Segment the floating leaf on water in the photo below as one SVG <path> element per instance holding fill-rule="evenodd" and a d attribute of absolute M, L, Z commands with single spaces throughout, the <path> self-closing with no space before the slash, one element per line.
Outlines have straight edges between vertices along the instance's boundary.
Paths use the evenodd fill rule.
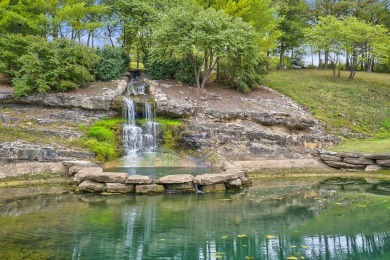
<path fill-rule="evenodd" d="M 164 241 L 166 239 L 161 238 L 163 239 L 160 239 L 160 241 Z"/>
<path fill-rule="evenodd" d="M 296 248 L 298 246 L 295 245 L 291 245 L 290 248 Z"/>
<path fill-rule="evenodd" d="M 233 199 L 218 199 L 221 201 L 231 201 Z"/>
<path fill-rule="evenodd" d="M 240 193 L 240 195 L 246 195 L 246 193 Z"/>
<path fill-rule="evenodd" d="M 306 245 L 301 245 L 301 247 L 305 249 L 309 247 Z"/>
<path fill-rule="evenodd" d="M 251 260 L 256 259 L 254 257 L 250 256 L 246 256 L 245 260 L 246 259 L 247 260 Z"/>
<path fill-rule="evenodd" d="M 239 238 L 248 236 L 244 234 L 241 234 L 237 236 L 239 237 Z"/>
<path fill-rule="evenodd" d="M 242 245 L 242 247 L 247 247 L 247 245 Z"/>
<path fill-rule="evenodd" d="M 269 239 L 275 239 L 275 236 L 273 235 L 266 235 L 266 238 Z"/>
<path fill-rule="evenodd" d="M 289 256 L 288 255 L 287 260 L 298 260 L 298 258 L 294 256 Z"/>
<path fill-rule="evenodd" d="M 222 236 L 221 238 L 223 239 L 227 239 L 229 237 L 227 236 Z"/>

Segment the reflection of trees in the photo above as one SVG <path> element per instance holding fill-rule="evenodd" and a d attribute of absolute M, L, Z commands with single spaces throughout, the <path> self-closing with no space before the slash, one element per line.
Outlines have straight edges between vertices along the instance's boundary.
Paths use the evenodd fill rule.
<path fill-rule="evenodd" d="M 23 214 L 24 221 L 31 218 L 27 231 L 29 239 L 19 240 L 27 248 L 32 248 L 48 237 L 51 242 L 48 247 L 59 255 L 65 255 L 73 259 L 215 259 L 245 259 L 248 255 L 258 259 L 285 259 L 289 256 L 303 256 L 307 259 L 346 259 L 363 258 L 388 259 L 390 255 L 390 238 L 387 207 L 377 209 L 365 219 L 367 208 L 352 207 L 344 210 L 344 206 L 328 202 L 336 199 L 329 193 L 321 193 L 309 188 L 263 187 L 259 190 L 251 190 L 245 194 L 232 193 L 200 194 L 177 196 L 78 196 L 79 200 L 69 195 L 41 197 L 18 202 L 17 209 L 11 205 L 3 206 L 6 215 L 14 215 Z M 8 237 L 16 231 L 12 226 L 3 226 L 1 233 Z M 54 221 L 40 222 L 42 212 Z M 342 213 L 343 219 L 335 218 Z M 0 216 L 0 224 L 2 219 L 9 216 Z M 345 219 L 349 221 L 348 225 L 344 224 Z"/>

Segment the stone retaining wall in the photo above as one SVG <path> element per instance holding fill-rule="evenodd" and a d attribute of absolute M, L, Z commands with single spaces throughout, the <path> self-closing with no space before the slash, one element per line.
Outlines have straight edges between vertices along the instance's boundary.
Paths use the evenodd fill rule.
<path fill-rule="evenodd" d="M 150 177 L 141 175 L 133 175 L 129 176 L 127 173 L 115 172 L 103 172 L 103 169 L 96 164 L 85 161 L 64 161 L 63 164 L 67 168 L 73 182 L 78 188 L 79 192 L 112 193 L 124 193 L 147 194 L 176 193 L 216 192 L 242 188 L 251 184 L 251 179 L 245 175 L 243 171 L 230 169 L 232 170 L 215 174 L 205 174 L 194 176 L 187 174 L 165 176 L 158 179 L 151 179 Z"/>
<path fill-rule="evenodd" d="M 324 163 L 333 168 L 344 170 L 354 171 L 359 170 L 372 171 L 376 171 L 382 169 L 390 169 L 390 153 L 382 154 L 366 154 L 356 153 L 338 152 L 326 151 L 324 150 L 319 152 L 320 154 L 320 158 Z"/>

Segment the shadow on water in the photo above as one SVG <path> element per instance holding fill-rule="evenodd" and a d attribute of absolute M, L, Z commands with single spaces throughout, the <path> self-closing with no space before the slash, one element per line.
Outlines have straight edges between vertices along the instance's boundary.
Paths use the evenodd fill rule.
<path fill-rule="evenodd" d="M 365 193 L 356 185 L 355 189 L 338 189 L 323 181 L 311 182 L 287 180 L 269 181 L 265 182 L 257 180 L 250 189 L 236 193 L 142 196 L 116 195 L 105 196 L 90 194 L 43 195 L 0 204 L 0 259 L 7 259 L 262 259 L 390 259 L 390 197 Z"/>

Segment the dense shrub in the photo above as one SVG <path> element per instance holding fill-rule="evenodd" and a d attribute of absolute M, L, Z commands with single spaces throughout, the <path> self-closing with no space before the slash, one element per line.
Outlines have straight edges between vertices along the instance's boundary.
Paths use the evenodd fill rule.
<path fill-rule="evenodd" d="M 94 80 L 94 76 L 89 72 L 94 64 L 100 59 L 94 52 L 94 50 L 71 41 L 65 40 L 55 40 L 50 42 L 43 38 L 35 36 L 24 36 L 7 34 L 0 38 L 0 73 L 4 73 L 11 76 L 14 88 L 14 96 L 17 98 L 28 95 L 30 93 L 36 91 L 40 93 L 45 93 L 51 90 L 60 91 L 64 91 L 77 88 L 86 82 Z"/>
<path fill-rule="evenodd" d="M 170 59 L 163 61 L 157 61 L 150 59 L 146 64 L 147 73 L 149 78 L 158 80 L 158 79 L 162 80 L 167 79 L 175 79 L 181 82 L 186 83 L 193 84 L 195 83 L 194 70 L 192 65 L 188 59 L 184 59 L 178 60 Z M 201 63 L 200 59 L 198 62 Z"/>
<path fill-rule="evenodd" d="M 219 80 L 224 83 L 226 87 L 231 88 L 235 88 L 239 91 L 243 92 L 247 92 L 258 87 L 263 75 L 267 74 L 267 69 L 268 63 L 266 59 L 260 59 L 258 60 L 250 59 L 243 61 L 244 58 L 240 59 L 225 59 L 221 60 L 220 65 L 220 76 Z"/>
<path fill-rule="evenodd" d="M 93 69 L 93 73 L 94 73 L 97 79 L 105 81 L 116 79 L 120 78 L 127 69 L 130 61 L 129 56 L 121 48 L 113 47 L 106 45 L 102 48 L 97 50 L 97 54 L 102 58 L 96 65 Z"/>

